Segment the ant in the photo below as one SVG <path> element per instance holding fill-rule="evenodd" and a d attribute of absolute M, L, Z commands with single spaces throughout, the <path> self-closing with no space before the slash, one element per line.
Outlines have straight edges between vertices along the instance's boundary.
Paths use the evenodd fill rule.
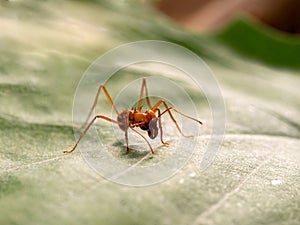
<path fill-rule="evenodd" d="M 65 150 L 64 153 L 70 153 L 74 151 L 78 145 L 80 141 L 95 121 L 97 119 L 102 119 L 112 123 L 118 124 L 120 129 L 125 132 L 125 138 L 127 150 L 127 153 L 130 153 L 130 149 L 128 145 L 128 132 L 129 128 L 136 133 L 142 137 L 147 143 L 150 149 L 152 154 L 154 154 L 154 151 L 149 142 L 146 138 L 142 133 L 135 129 L 136 126 L 143 130 L 147 131 L 148 135 L 151 139 L 155 139 L 158 134 L 159 129 L 160 131 L 160 138 L 163 145 L 168 146 L 169 144 L 163 141 L 163 136 L 161 118 L 165 113 L 168 113 L 170 117 L 183 137 L 189 138 L 193 137 L 184 135 L 178 124 L 175 119 L 171 111 L 175 111 L 185 117 L 195 121 L 202 125 L 204 124 L 201 121 L 186 115 L 181 112 L 173 107 L 169 107 L 165 100 L 161 99 L 152 107 L 148 93 L 146 82 L 146 78 L 143 79 L 140 92 L 140 96 L 137 108 L 132 109 L 130 110 L 126 109 L 121 112 L 117 110 L 107 90 L 104 85 L 100 85 L 97 92 L 95 99 L 88 116 L 86 121 L 83 127 L 87 126 L 86 127 L 81 134 L 74 146 L 71 150 Z M 102 89 L 110 105 L 117 115 L 117 121 L 103 115 L 97 114 L 88 124 L 88 119 L 89 119 L 97 103 L 99 95 Z M 142 111 L 143 103 L 143 95 L 145 91 L 146 101 L 149 109 L 145 111 Z M 165 110 L 162 112 L 160 111 L 159 106 L 164 104 Z"/>

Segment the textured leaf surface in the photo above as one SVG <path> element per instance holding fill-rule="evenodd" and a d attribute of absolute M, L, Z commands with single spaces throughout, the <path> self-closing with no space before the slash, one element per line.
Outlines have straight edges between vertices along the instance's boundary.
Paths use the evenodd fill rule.
<path fill-rule="evenodd" d="M 264 64 L 267 52 L 263 52 L 262 57 L 253 61 L 243 56 L 260 55 L 261 43 L 265 34 L 263 28 L 259 27 L 260 31 L 250 33 L 254 44 L 248 52 L 243 46 L 242 55 L 237 55 L 227 47 L 229 37 L 236 38 L 235 34 L 243 35 L 245 31 L 251 32 L 249 25 L 244 21 L 234 28 L 210 37 L 199 36 L 178 30 L 174 26 L 161 18 L 154 19 L 144 7 L 140 9 L 143 13 L 137 22 L 135 15 L 136 11 L 130 5 L 100 1 L 92 3 L 85 3 L 78 1 L 50 2 L 38 3 L 18 1 L 1 3 L 0 68 L 0 224 L 161 224 L 299 224 L 300 218 L 300 113 L 300 79 L 297 58 L 288 59 L 283 63 L 272 59 L 268 66 Z M 220 84 L 227 107 L 226 135 L 221 149 L 213 165 L 203 172 L 198 171 L 204 145 L 209 137 L 207 127 L 199 138 L 198 149 L 190 162 L 175 176 L 163 183 L 141 188 L 134 188 L 111 183 L 94 172 L 76 151 L 70 155 L 63 155 L 61 151 L 74 143 L 72 124 L 72 102 L 76 87 L 84 71 L 93 60 L 107 50 L 125 42 L 129 40 L 158 39 L 179 43 L 202 56 L 211 68 Z M 115 140 L 104 131 L 108 144 L 117 152 L 115 156 L 128 163 L 136 162 L 137 153 L 130 155 L 122 154 L 123 148 L 115 144 Z M 153 161 L 165 156 L 163 151 L 169 151 L 164 148 L 159 150 Z M 209 111 L 203 111 L 203 116 L 210 125 Z M 291 47 L 282 40 L 279 49 Z M 203 100 L 194 95 L 195 102 L 201 106 Z M 276 51 L 277 46 L 272 42 L 269 47 Z M 109 86 L 112 90 L 120 87 Z"/>

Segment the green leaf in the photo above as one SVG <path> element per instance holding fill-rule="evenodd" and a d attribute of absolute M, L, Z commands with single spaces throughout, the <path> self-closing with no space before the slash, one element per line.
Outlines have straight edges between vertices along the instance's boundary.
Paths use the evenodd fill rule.
<path fill-rule="evenodd" d="M 129 224 L 223 224 L 299 224 L 300 218 L 300 147 L 300 106 L 298 50 L 288 55 L 286 51 L 300 44 L 296 39 L 292 45 L 278 37 L 268 36 L 267 40 L 261 36 L 262 28 L 248 22 L 238 22 L 221 33 L 203 36 L 188 33 L 160 17 L 154 19 L 152 11 L 138 4 L 136 9 L 124 2 L 107 5 L 106 1 L 90 2 L 78 1 L 50 2 L 46 1 L 38 4 L 38 11 L 33 5 L 36 1 L 20 2 L 1 3 L 0 72 L 0 224 Z M 146 187 L 134 188 L 113 183 L 98 175 L 86 162 L 77 151 L 67 156 L 61 152 L 74 144 L 72 121 L 72 103 L 76 87 L 83 73 L 94 59 L 119 44 L 131 40 L 152 39 L 172 41 L 188 48 L 203 57 L 214 73 L 222 90 L 227 108 L 226 134 L 221 148 L 213 164 L 204 171 L 198 169 L 210 134 L 211 118 L 206 101 L 196 93 L 189 93 L 197 106 L 204 108 L 201 116 L 206 122 L 200 135 L 195 153 L 190 160 L 176 175 L 164 182 Z M 124 146 L 116 141 L 110 133 L 104 131 L 105 122 L 98 125 L 100 135 L 104 136 L 108 147 L 120 161 L 130 164 L 138 163 L 145 150 L 136 150 L 126 156 Z M 157 148 L 157 154 L 148 158 L 144 165 L 162 160 L 172 151 L 172 146 Z M 122 87 L 120 82 L 110 82 L 108 89 L 114 93 Z M 278 52 L 275 58 L 271 51 Z M 152 72 L 143 71 L 145 76 Z M 136 17 L 137 10 L 142 15 Z M 251 38 L 251 47 L 247 45 Z M 126 78 L 131 79 L 128 73 Z"/>

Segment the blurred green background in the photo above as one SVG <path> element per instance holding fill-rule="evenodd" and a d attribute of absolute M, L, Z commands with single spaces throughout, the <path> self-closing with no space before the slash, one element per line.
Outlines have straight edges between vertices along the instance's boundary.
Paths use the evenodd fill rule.
<path fill-rule="evenodd" d="M 244 17 L 238 17 L 218 31 L 200 34 L 184 28 L 163 16 L 142 0 L 114 1 L 103 0 L 85 1 L 27 1 L 0 1 L 0 168 L 0 224 L 126 224 L 130 225 L 199 224 L 299 224 L 300 218 L 300 106 L 299 102 L 300 96 L 300 38 L 279 32 Z M 164 40 L 179 44 L 201 56 L 213 71 L 223 93 L 227 109 L 226 133 L 222 147 L 213 165 L 200 174 L 198 168 L 202 155 L 201 151 L 196 151 L 191 160 L 178 174 L 163 183 L 142 188 L 133 188 L 112 183 L 97 175 L 81 157 L 79 152 L 64 156 L 61 151 L 74 145 L 72 122 L 72 103 L 77 84 L 86 69 L 96 58 L 112 48 L 127 42 L 147 39 Z M 198 148 L 210 137 L 200 135 Z M 121 160 L 131 162 L 131 158 L 125 154 L 118 154 Z M 208 116 L 206 123 L 210 124 L 209 112 L 204 112 L 203 117 Z M 117 151 L 125 151 L 120 146 L 112 146 Z"/>

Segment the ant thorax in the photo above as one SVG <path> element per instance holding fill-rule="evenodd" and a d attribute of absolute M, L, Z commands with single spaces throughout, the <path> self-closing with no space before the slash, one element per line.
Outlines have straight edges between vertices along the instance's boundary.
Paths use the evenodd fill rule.
<path fill-rule="evenodd" d="M 144 112 L 134 109 L 136 110 L 131 110 L 129 113 L 129 124 L 134 126 L 139 127 L 144 130 L 148 130 L 149 126 L 149 122 L 156 117 L 155 113 L 151 110 L 148 110 Z"/>

